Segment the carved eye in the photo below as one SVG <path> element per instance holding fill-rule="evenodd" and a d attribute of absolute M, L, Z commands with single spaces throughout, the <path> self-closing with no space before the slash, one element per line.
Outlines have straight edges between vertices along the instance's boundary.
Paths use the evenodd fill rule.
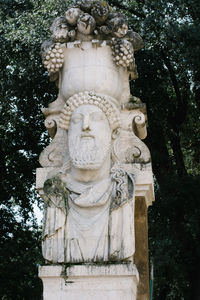
<path fill-rule="evenodd" d="M 73 115 L 71 119 L 74 124 L 76 124 L 82 121 L 82 115 L 80 114 L 75 114 L 74 117 Z"/>

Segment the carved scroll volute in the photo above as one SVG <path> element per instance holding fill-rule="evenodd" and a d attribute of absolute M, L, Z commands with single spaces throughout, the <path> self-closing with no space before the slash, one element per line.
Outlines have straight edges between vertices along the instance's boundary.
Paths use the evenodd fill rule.
<path fill-rule="evenodd" d="M 44 121 L 45 126 L 48 131 L 49 134 L 52 139 L 55 137 L 57 129 L 57 126 L 60 114 L 63 108 L 65 103 L 60 93 L 59 94 L 56 100 L 50 103 L 47 108 L 42 108 L 42 111 L 45 116 L 45 123 Z M 59 84 L 60 86 L 60 83 Z"/>
<path fill-rule="evenodd" d="M 122 110 L 121 114 L 122 122 L 122 130 L 134 132 L 134 133 L 137 137 L 141 139 L 145 139 L 147 135 L 146 122 L 146 118 L 144 114 L 138 109 L 134 110 Z"/>
<path fill-rule="evenodd" d="M 60 114 L 63 108 L 65 102 L 64 101 L 62 97 L 59 92 L 59 94 L 57 98 L 54 102 L 50 103 L 47 108 L 42 108 L 42 111 L 45 116 L 45 123 L 44 121 L 45 126 L 48 131 L 49 134 L 52 139 L 51 143 L 44 149 L 40 155 L 39 160 L 41 166 L 44 167 L 61 167 L 63 163 L 66 152 L 67 146 L 67 133 L 65 130 L 58 128 L 58 123 L 60 116 Z"/>
<path fill-rule="evenodd" d="M 56 134 L 57 127 L 57 123 L 59 118 L 57 115 L 48 115 L 50 116 L 46 116 L 48 117 L 46 118 L 44 123 L 46 128 L 47 129 L 49 134 L 52 139 L 53 139 Z"/>
<path fill-rule="evenodd" d="M 126 164 L 133 163 L 149 163 L 151 159 L 150 153 L 148 148 L 140 139 L 141 133 L 140 136 L 136 135 L 136 129 L 134 132 L 133 127 L 133 126 L 135 118 L 139 119 L 140 116 L 143 117 L 143 121 L 145 122 L 145 118 L 144 114 L 139 111 L 132 111 L 124 110 L 122 111 L 121 112 L 121 129 L 120 136 L 114 141 L 113 146 L 113 156 L 114 160 L 118 161 L 118 162 Z M 144 134 L 143 132 L 143 136 L 144 138 Z"/>
<path fill-rule="evenodd" d="M 145 116 L 142 112 L 138 111 L 137 113 L 138 114 L 134 116 L 132 126 L 134 133 L 141 139 L 145 139 L 147 135 L 146 123 Z"/>
<path fill-rule="evenodd" d="M 61 167 L 67 154 L 67 147 L 68 139 L 66 130 L 58 128 L 57 132 L 54 138 L 50 144 L 44 149 L 40 155 L 39 160 L 40 163 L 42 167 Z"/>

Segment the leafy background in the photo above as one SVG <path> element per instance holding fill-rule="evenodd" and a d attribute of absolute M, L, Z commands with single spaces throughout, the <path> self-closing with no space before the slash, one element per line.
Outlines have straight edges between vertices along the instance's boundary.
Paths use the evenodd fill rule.
<path fill-rule="evenodd" d="M 139 78 L 131 84 L 132 94 L 141 98 L 147 105 L 149 127 L 146 142 L 152 154 L 153 171 L 155 176 L 156 201 L 149 210 L 149 236 L 150 260 L 154 266 L 154 300 L 175 299 L 195 300 L 200 299 L 200 230 L 199 226 L 200 212 L 200 178 L 199 174 L 200 154 L 200 34 L 200 0 L 155 0 L 107 1 L 126 14 L 131 28 L 143 37 L 145 47 L 136 54 Z M 35 169 L 39 167 L 38 156 L 49 140 L 43 124 L 42 107 L 55 100 L 57 92 L 55 85 L 49 82 L 47 73 L 43 67 L 39 53 L 41 44 L 49 35 L 49 27 L 53 19 L 64 12 L 71 1 L 51 0 L 0 0 L 0 51 L 1 55 L 0 108 L 1 113 L 0 124 L 0 234 L 0 299 L 5 300 L 41 299 L 42 285 L 37 276 L 37 266 L 42 263 L 40 243 L 41 228 L 37 223 L 33 208 L 35 203 L 42 207 L 42 204 L 34 189 L 35 177 Z"/>

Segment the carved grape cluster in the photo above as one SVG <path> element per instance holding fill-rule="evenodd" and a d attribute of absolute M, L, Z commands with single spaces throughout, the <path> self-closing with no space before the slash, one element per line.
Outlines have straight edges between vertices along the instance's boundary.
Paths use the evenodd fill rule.
<path fill-rule="evenodd" d="M 74 45 L 78 42 L 80 44 L 85 41 L 91 41 L 95 40 L 100 41 L 108 41 L 108 45 L 112 44 L 112 53 L 114 57 L 114 61 L 118 66 L 129 67 L 129 71 L 134 71 L 134 53 L 133 48 L 136 52 L 143 46 L 141 37 L 139 35 L 128 28 L 128 23 L 125 16 L 113 10 L 113 9 L 105 0 L 77 0 L 65 11 L 63 11 L 63 15 L 56 18 L 53 22 L 52 26 L 50 27 L 51 35 L 50 39 L 43 43 L 41 51 L 43 62 L 49 72 L 50 80 L 54 81 L 58 79 L 59 75 L 58 71 L 62 67 L 63 61 L 63 53 L 59 46 L 68 43 Z"/>
<path fill-rule="evenodd" d="M 118 40 L 114 39 L 113 38 L 111 47 L 112 51 L 113 59 L 118 66 L 126 67 L 130 67 L 134 62 L 134 53 L 132 45 L 129 41 L 125 40 Z"/>
<path fill-rule="evenodd" d="M 51 47 L 49 49 L 46 53 L 45 59 L 44 60 L 44 64 L 50 74 L 58 72 L 59 70 L 62 66 L 64 61 L 64 57 L 63 50 L 60 46 L 60 43 L 56 43 Z"/>

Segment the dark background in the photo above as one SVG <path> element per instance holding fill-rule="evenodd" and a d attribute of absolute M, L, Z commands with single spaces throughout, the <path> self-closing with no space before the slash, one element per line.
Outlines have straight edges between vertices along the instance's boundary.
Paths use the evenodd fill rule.
<path fill-rule="evenodd" d="M 151 152 L 155 183 L 156 201 L 149 210 L 149 234 L 150 260 L 154 267 L 154 300 L 174 299 L 195 300 L 200 299 L 200 230 L 199 226 L 200 212 L 200 178 L 199 174 L 200 154 L 200 11 L 200 0 L 154 0 L 114 1 L 109 0 L 110 4 L 114 5 L 128 17 L 130 27 L 142 36 L 145 46 L 135 55 L 138 68 L 139 78 L 131 84 L 132 94 L 140 98 L 147 105 L 149 126 L 148 137 L 145 141 Z M 38 158 L 40 153 L 49 142 L 43 123 L 44 119 L 40 109 L 56 99 L 57 92 L 55 84 L 49 82 L 47 73 L 43 67 L 39 53 L 41 43 L 48 37 L 50 24 L 55 17 L 63 14 L 70 1 L 52 0 L 0 0 L 0 52 L 1 56 L 0 107 L 1 114 L 0 123 L 0 191 L 1 198 L 0 209 L 0 299 L 5 300 L 17 299 L 22 300 L 41 299 L 42 286 L 37 276 L 37 267 L 42 261 L 40 243 L 41 229 L 37 224 L 33 211 L 33 203 L 38 203 L 42 208 L 42 202 L 34 191 L 35 177 L 35 169 L 39 167 Z"/>

